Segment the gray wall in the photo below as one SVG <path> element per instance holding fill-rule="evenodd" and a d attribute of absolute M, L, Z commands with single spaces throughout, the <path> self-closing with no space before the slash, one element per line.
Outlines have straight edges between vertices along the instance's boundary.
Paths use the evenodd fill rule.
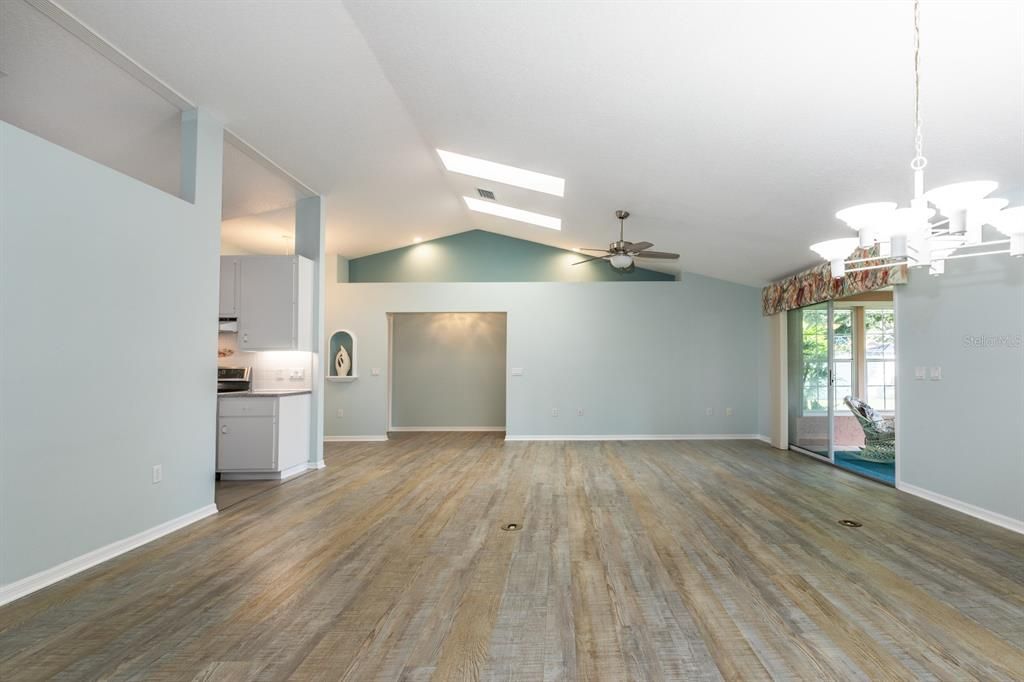
<path fill-rule="evenodd" d="M 908 285 L 895 287 L 899 391 L 898 396 L 898 465 L 901 482 L 1019 521 L 1024 521 L 1024 294 L 1024 260 L 995 256 L 947 263 L 945 275 L 935 278 L 915 269 Z M 942 367 L 942 381 L 915 380 L 915 367 Z M 976 346 L 975 338 L 987 339 Z"/>
<path fill-rule="evenodd" d="M 381 436 L 386 432 L 387 368 L 387 313 L 454 311 L 507 312 L 509 368 L 523 368 L 522 376 L 508 376 L 508 430 L 509 436 L 757 434 L 758 356 L 761 339 L 760 292 L 754 288 L 688 274 L 679 282 L 569 283 L 424 283 L 334 284 L 329 272 L 327 296 L 327 333 L 346 328 L 358 334 L 357 381 L 330 384 L 325 389 L 326 436 Z M 725 407 L 733 408 L 733 416 L 724 416 Z M 558 418 L 551 415 L 552 407 L 560 409 Z M 714 416 L 704 414 L 707 407 L 714 408 Z"/>
<path fill-rule="evenodd" d="M 406 313 L 393 315 L 392 328 L 392 427 L 505 427 L 506 317 L 504 313 L 447 313 Z"/>
<path fill-rule="evenodd" d="M 7 124 L 0 123 L 0 508 L 0 583 L 10 583 L 214 503 L 215 368 L 216 364 L 222 128 L 202 115 L 187 158 L 198 158 L 183 175 L 183 190 L 196 194 L 196 205 L 160 191 Z M 151 484 L 152 465 L 163 464 L 163 483 Z"/>

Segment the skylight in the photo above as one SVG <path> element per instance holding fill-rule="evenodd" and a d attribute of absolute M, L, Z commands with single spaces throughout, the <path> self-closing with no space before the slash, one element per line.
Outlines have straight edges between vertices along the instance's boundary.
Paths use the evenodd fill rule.
<path fill-rule="evenodd" d="M 560 197 L 564 196 L 565 179 L 557 177 L 438 149 L 437 151 L 446 169 L 451 172 L 472 176 Z"/>
<path fill-rule="evenodd" d="M 556 230 L 561 230 L 561 219 L 546 215 L 532 212 L 497 203 L 464 196 L 464 200 L 467 206 L 471 210 Z"/>

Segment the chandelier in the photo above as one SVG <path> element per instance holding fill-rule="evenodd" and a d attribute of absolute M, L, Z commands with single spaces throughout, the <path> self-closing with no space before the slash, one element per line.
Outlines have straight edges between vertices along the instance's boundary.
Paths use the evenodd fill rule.
<path fill-rule="evenodd" d="M 915 155 L 910 164 L 914 177 L 914 195 L 909 207 L 898 208 L 896 202 L 876 202 L 857 205 L 838 211 L 836 217 L 858 233 L 858 237 L 833 239 L 813 244 L 810 249 L 830 263 L 832 277 L 841 278 L 847 273 L 887 268 L 903 263 L 913 267 L 928 267 L 931 275 L 942 275 L 947 260 L 1002 254 L 1024 257 L 1024 206 L 1007 208 L 1008 200 L 988 197 L 998 186 L 997 182 L 984 180 L 955 183 L 924 191 L 924 170 L 928 162 L 923 155 L 922 120 L 920 110 L 920 49 L 919 0 L 914 0 Z M 877 247 L 877 256 L 865 258 L 851 258 L 858 248 Z M 984 225 L 992 226 L 1007 238 L 984 240 Z"/>

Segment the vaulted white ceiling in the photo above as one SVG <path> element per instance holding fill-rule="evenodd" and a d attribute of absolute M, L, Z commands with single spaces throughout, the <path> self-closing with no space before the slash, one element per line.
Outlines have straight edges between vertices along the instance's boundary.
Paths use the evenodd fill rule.
<path fill-rule="evenodd" d="M 214 111 L 235 132 L 297 178 L 328 197 L 329 248 L 352 257 L 476 227 L 565 247 L 604 245 L 615 236 L 614 209 L 630 209 L 627 238 L 651 240 L 659 250 L 680 251 L 682 269 L 755 285 L 815 262 L 808 243 L 850 233 L 832 217 L 836 209 L 868 200 L 905 200 L 911 190 L 908 163 L 913 152 L 911 2 L 547 2 L 207 2 L 62 0 L 63 7 L 189 99 Z M 978 178 L 995 178 L 1015 204 L 1024 198 L 1024 5 L 1016 2 L 946 2 L 922 1 L 925 139 L 929 186 Z M 447 174 L 433 152 L 435 146 L 567 178 L 564 200 Z M 226 180 L 226 217 L 280 209 L 290 196 L 241 162 Z M 468 212 L 459 198 L 477 187 L 493 189 L 501 201 L 563 218 L 559 233 Z M 88 73 L 95 92 L 117 98 L 118 76 L 97 68 Z M 0 91 L 6 99 L 15 82 L 7 47 L 0 48 Z M 266 240 L 288 225 L 287 210 L 259 216 Z M 102 108 L 92 107 L 65 136 L 94 134 Z M 176 177 L 175 171 L 145 169 L 153 177 Z M 243 219 L 232 227 L 243 241 L 247 233 Z M 14 67 L 31 71 L 30 59 Z"/>

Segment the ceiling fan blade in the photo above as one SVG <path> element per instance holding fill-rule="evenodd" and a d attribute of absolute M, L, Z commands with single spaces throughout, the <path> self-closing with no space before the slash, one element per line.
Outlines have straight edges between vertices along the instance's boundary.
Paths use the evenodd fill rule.
<path fill-rule="evenodd" d="M 653 244 L 645 241 L 632 244 L 631 245 L 629 250 L 632 252 L 638 252 L 643 251 L 652 247 Z"/>
<path fill-rule="evenodd" d="M 609 249 L 605 248 L 600 248 L 602 249 L 594 248 L 580 247 L 580 248 L 576 250 L 583 251 L 594 251 L 598 252 L 607 253 Z"/>
<path fill-rule="evenodd" d="M 678 259 L 681 255 L 674 253 L 650 251 L 646 251 L 644 252 L 635 254 L 635 257 L 640 258 L 663 259 Z"/>
<path fill-rule="evenodd" d="M 583 260 L 574 263 L 571 265 L 578 265 L 597 260 L 603 260 L 611 257 L 606 254 L 601 256 L 590 256 Z"/>

